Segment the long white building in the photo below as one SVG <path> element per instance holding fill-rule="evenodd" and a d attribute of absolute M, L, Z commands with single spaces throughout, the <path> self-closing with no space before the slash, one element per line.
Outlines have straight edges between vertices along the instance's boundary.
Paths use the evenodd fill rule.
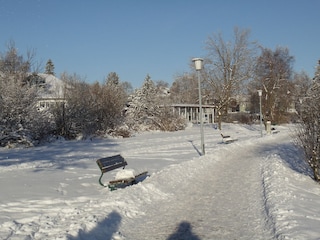
<path fill-rule="evenodd" d="M 175 112 L 186 119 L 186 121 L 193 123 L 199 123 L 200 121 L 200 109 L 198 104 L 172 104 L 172 106 Z M 215 110 L 215 106 L 213 105 L 202 105 L 203 113 L 203 123 L 214 123 Z"/>

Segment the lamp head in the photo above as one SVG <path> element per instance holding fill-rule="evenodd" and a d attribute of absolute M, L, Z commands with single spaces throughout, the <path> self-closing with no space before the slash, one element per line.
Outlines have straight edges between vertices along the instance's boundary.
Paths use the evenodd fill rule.
<path fill-rule="evenodd" d="M 203 59 L 201 58 L 194 58 L 191 60 L 195 63 L 195 67 L 197 71 L 202 69 L 202 65 Z"/>

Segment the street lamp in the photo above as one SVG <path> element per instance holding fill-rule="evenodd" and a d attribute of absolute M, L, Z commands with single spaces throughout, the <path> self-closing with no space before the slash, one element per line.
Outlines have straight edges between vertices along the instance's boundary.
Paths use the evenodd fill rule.
<path fill-rule="evenodd" d="M 203 126 L 203 116 L 202 103 L 201 90 L 201 86 L 200 71 L 202 68 L 203 59 L 201 58 L 194 58 L 191 60 L 195 63 L 195 67 L 198 75 L 198 81 L 199 97 L 199 101 L 200 119 L 200 125 L 201 141 L 201 145 L 202 155 L 205 155 L 204 137 Z"/>
<path fill-rule="evenodd" d="M 263 136 L 262 129 L 262 108 L 261 104 L 262 90 L 258 90 L 259 99 L 260 107 L 260 126 L 261 138 Z"/>

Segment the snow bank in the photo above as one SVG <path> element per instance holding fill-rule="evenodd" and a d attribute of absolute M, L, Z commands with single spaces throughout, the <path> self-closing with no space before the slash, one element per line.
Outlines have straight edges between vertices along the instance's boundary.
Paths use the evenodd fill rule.
<path fill-rule="evenodd" d="M 287 146 L 285 150 L 292 155 L 288 158 L 278 153 L 270 153 L 265 159 L 263 171 L 264 182 L 266 198 L 266 208 L 271 221 L 274 226 L 274 230 L 277 237 L 281 239 L 302 239 L 315 240 L 320 238 L 320 232 L 319 228 L 320 224 L 320 186 L 311 179 L 309 171 L 305 167 L 304 171 L 298 172 L 287 164 L 300 160 L 301 162 L 300 154 L 297 154 L 297 150 L 292 147 L 294 146 Z M 293 167 L 300 167 L 298 166 L 293 164 Z M 304 164 L 300 162 L 300 166 Z"/>

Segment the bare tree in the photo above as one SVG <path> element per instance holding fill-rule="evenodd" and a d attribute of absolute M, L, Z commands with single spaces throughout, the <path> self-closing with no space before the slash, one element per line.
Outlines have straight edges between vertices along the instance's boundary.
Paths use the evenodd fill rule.
<path fill-rule="evenodd" d="M 310 77 L 308 76 L 306 72 L 303 71 L 299 73 L 295 73 L 293 78 L 294 88 L 294 93 L 293 93 L 295 97 L 294 104 L 295 102 L 295 108 L 300 116 L 302 109 L 302 104 L 307 96 L 307 93 L 308 91 L 311 87 L 312 82 Z"/>
<path fill-rule="evenodd" d="M 228 41 L 224 40 L 222 34 L 214 35 L 209 37 L 206 43 L 206 49 L 208 53 L 204 63 L 203 79 L 205 80 L 205 89 L 209 90 L 209 94 L 211 94 L 211 98 L 214 99 L 218 115 L 219 129 L 221 129 L 222 116 L 226 114 L 233 97 L 241 93 L 245 89 L 244 86 L 252 77 L 254 68 L 256 49 L 256 43 L 249 41 L 250 30 L 241 30 L 235 27 L 232 41 Z"/>
<path fill-rule="evenodd" d="M 111 74 L 104 84 L 95 83 L 91 85 L 82 80 L 81 77 L 75 74 L 71 75 L 65 73 L 60 77 L 65 83 L 65 104 L 58 103 L 54 111 L 57 128 L 57 133 L 68 138 L 73 138 L 80 134 L 85 138 L 100 131 L 105 132 L 115 128 L 123 123 L 123 111 L 127 98 L 126 92 L 119 81 L 116 73 Z"/>
<path fill-rule="evenodd" d="M 198 83 L 197 78 L 196 78 L 194 73 L 184 73 L 183 75 L 177 76 L 170 89 L 170 94 L 171 92 L 170 99 L 171 97 L 173 103 L 180 103 L 197 104 L 199 101 L 198 90 L 197 92 L 198 87 Z"/>
<path fill-rule="evenodd" d="M 108 76 L 105 84 L 102 88 L 104 97 L 100 99 L 102 105 L 105 113 L 103 120 L 104 125 L 103 128 L 106 129 L 111 129 L 115 128 L 123 123 L 124 119 L 123 113 L 128 96 L 127 91 L 127 84 L 121 82 L 119 76 L 115 72 L 111 72 Z"/>
<path fill-rule="evenodd" d="M 281 122 L 281 118 L 284 116 L 293 100 L 294 86 L 292 79 L 292 66 L 294 59 L 289 53 L 289 51 L 287 48 L 277 47 L 274 52 L 273 50 L 265 48 L 262 48 L 262 52 L 257 61 L 255 72 L 256 75 L 255 82 L 256 89 L 262 89 L 263 93 L 262 104 L 262 109 L 264 120 L 274 122 Z"/>
<path fill-rule="evenodd" d="M 53 112 L 57 128 L 56 129 L 57 134 L 65 137 L 70 139 L 75 137 L 81 133 L 85 135 L 89 135 L 95 131 L 95 129 L 89 129 L 89 125 L 93 122 L 93 117 L 90 112 L 91 104 L 89 93 L 89 88 L 87 84 L 77 74 L 70 75 L 65 72 L 61 74 L 61 79 L 64 83 L 64 102 L 57 102 L 56 107 L 51 111 Z"/>

